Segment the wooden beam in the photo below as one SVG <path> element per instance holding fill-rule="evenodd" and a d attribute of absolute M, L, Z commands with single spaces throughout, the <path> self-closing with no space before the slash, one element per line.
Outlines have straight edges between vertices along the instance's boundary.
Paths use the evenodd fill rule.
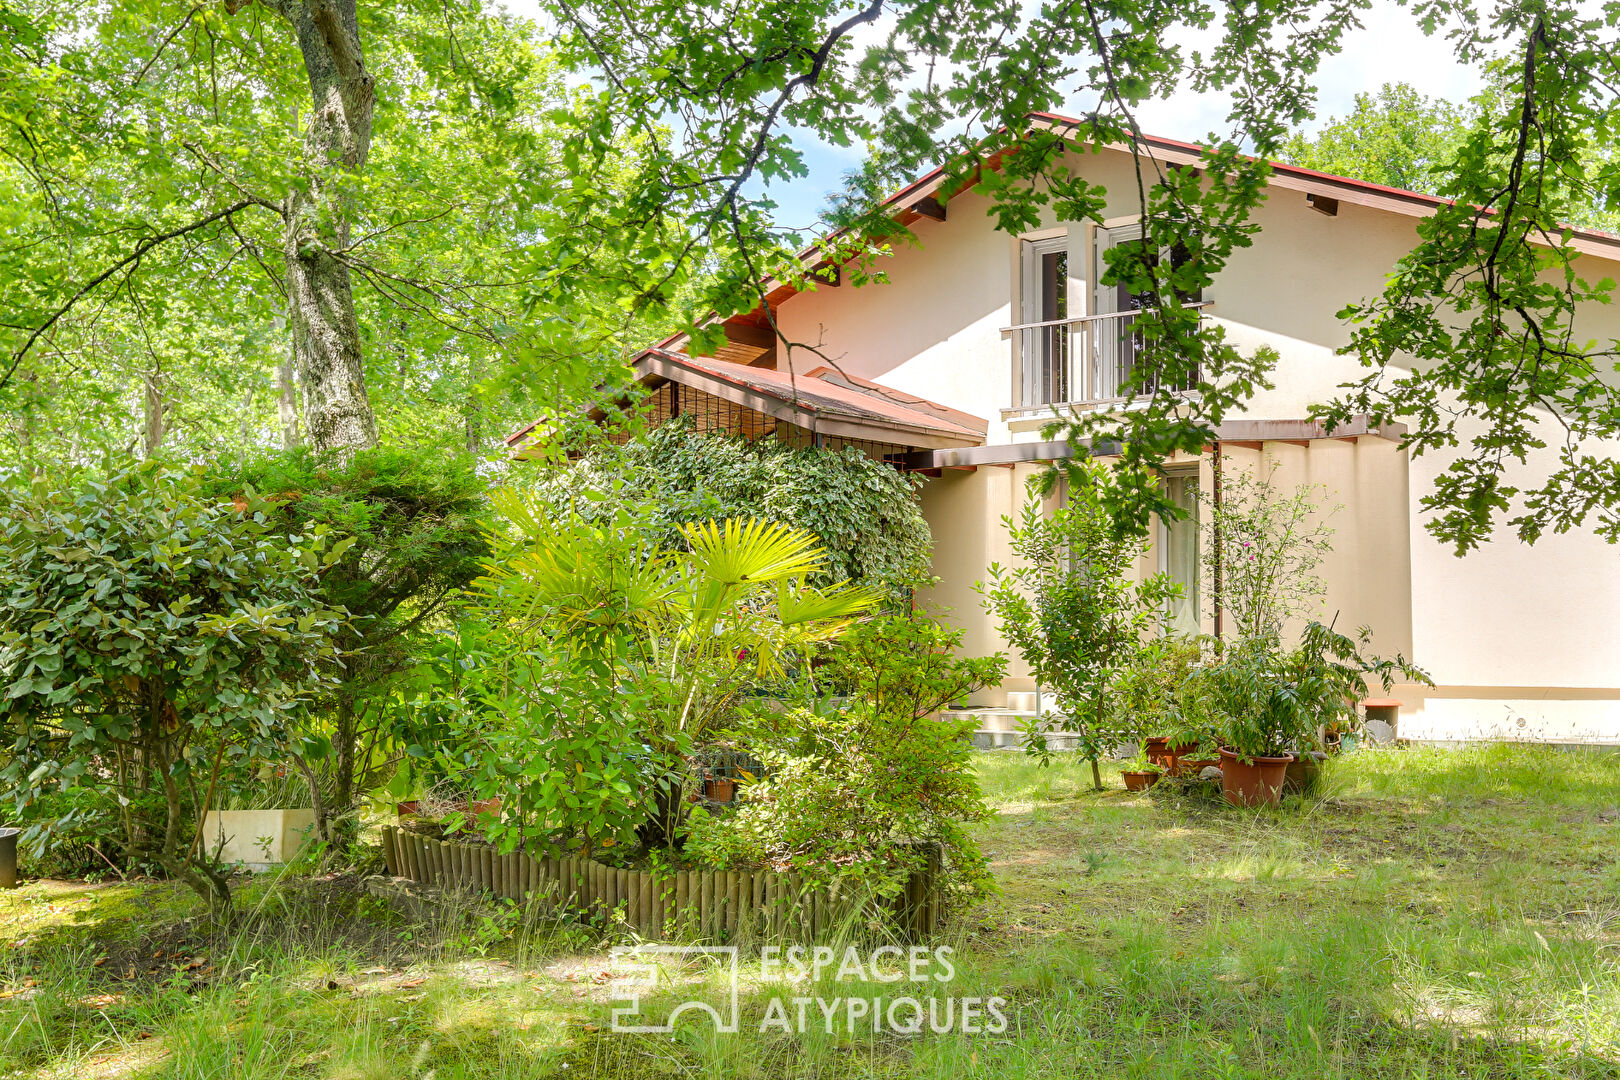
<path fill-rule="evenodd" d="M 838 287 L 841 283 L 841 270 L 838 265 L 830 262 L 823 262 L 810 269 L 807 274 L 818 283 L 832 287 Z"/>
<path fill-rule="evenodd" d="M 1309 207 L 1317 212 L 1330 217 L 1337 216 L 1339 208 L 1339 199 L 1312 192 L 1308 192 L 1305 198 Z"/>
<path fill-rule="evenodd" d="M 936 221 L 944 222 L 947 217 L 946 207 L 940 200 L 933 196 L 927 196 L 912 204 L 909 208 L 918 214 Z"/>

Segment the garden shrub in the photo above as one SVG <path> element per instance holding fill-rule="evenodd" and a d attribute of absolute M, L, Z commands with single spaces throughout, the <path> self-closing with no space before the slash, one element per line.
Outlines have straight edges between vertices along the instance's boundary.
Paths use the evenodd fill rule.
<path fill-rule="evenodd" d="M 1192 673 L 1200 663 L 1206 639 L 1186 636 L 1166 636 L 1143 640 L 1121 666 L 1114 681 L 1110 703 L 1114 716 L 1110 726 L 1127 739 L 1140 742 L 1150 737 L 1167 737 L 1172 745 L 1202 742 L 1208 739 L 1210 733 L 1201 714 L 1188 708 L 1184 690 Z"/>
<path fill-rule="evenodd" d="M 0 488 L 0 721 L 11 750 L 0 770 L 0 788 L 17 813 L 33 820 L 27 839 L 39 845 L 82 824 L 90 806 L 120 827 L 126 858 L 152 860 L 221 909 L 229 905 L 229 883 L 198 843 L 201 810 L 222 804 L 217 786 L 224 761 L 260 760 L 286 753 L 296 711 L 327 684 L 344 618 L 319 596 L 319 575 L 342 559 L 347 544 L 319 526 L 291 539 L 276 535 L 268 520 L 273 510 L 248 488 L 237 505 L 205 497 L 198 476 L 148 463 L 108 476 L 87 475 L 59 487 L 39 478 L 30 486 Z M 87 798 L 42 803 L 45 796 L 75 789 Z M 63 810 L 53 819 L 38 812 L 51 804 Z"/>
<path fill-rule="evenodd" d="M 577 515 L 557 517 L 543 500 L 507 488 L 492 497 L 507 526 L 489 574 L 478 583 L 485 611 L 502 643 L 504 680 L 522 693 L 512 702 L 521 715 L 496 722 L 525 725 L 553 740 L 609 740 L 598 751 L 605 762 L 628 737 L 645 744 L 638 796 L 645 814 L 640 836 L 650 845 L 670 844 L 686 814 L 692 752 L 733 712 L 739 698 L 809 662 L 857 616 L 879 603 L 877 592 L 848 582 L 820 590 L 806 583 L 826 562 L 813 536 L 801 530 L 756 519 L 687 524 L 682 531 L 682 550 L 664 551 L 651 546 L 638 518 L 622 505 L 603 523 Z M 583 680 L 623 696 L 623 703 L 589 697 L 596 691 L 565 685 Z M 584 744 L 572 750 L 553 749 L 578 767 Z M 531 807 L 539 820 L 548 820 L 553 809 L 542 801 Z M 586 710 L 574 719 L 552 714 L 581 706 Z"/>
<path fill-rule="evenodd" d="M 1219 599 L 1222 615 L 1236 638 L 1257 640 L 1282 636 L 1288 623 L 1321 614 L 1326 588 L 1316 570 L 1332 548 L 1328 520 L 1339 508 L 1325 504 L 1326 489 L 1321 485 L 1300 485 L 1286 492 L 1276 486 L 1271 476 L 1256 477 L 1228 460 L 1222 473 L 1220 498 L 1201 494 L 1202 537 L 1200 549 L 1205 581 L 1203 595 Z"/>
<path fill-rule="evenodd" d="M 399 692 L 421 673 L 414 668 L 433 644 L 426 631 L 436 626 L 479 573 L 490 551 L 486 533 L 486 487 L 471 458 L 376 449 L 345 456 L 321 455 L 304 447 L 293 451 L 223 460 L 210 468 L 207 491 L 231 499 L 250 489 L 266 493 L 265 521 L 275 533 L 291 538 L 320 527 L 353 539 L 341 558 L 320 577 L 320 594 L 328 605 L 350 613 L 337 645 L 344 658 L 326 689 L 310 704 L 308 737 L 292 760 L 306 775 L 321 839 L 334 840 L 334 825 L 350 815 L 360 794 L 382 779 L 401 751 Z"/>
<path fill-rule="evenodd" d="M 1134 735 L 1119 726 L 1118 680 L 1147 635 L 1167 629 L 1171 600 L 1181 594 L 1179 588 L 1162 572 L 1137 582 L 1132 575 L 1149 546 L 1146 537 L 1118 532 L 1101 496 L 1105 466 L 1087 459 L 1064 462 L 1065 500 L 1051 512 L 1032 496 L 1017 519 L 1003 518 L 1018 563 L 1008 568 L 992 563 L 988 582 L 980 584 L 987 609 L 998 618 L 1001 632 L 1025 660 L 1037 684 L 1053 693 L 1070 729 L 1079 734 L 1079 755 L 1091 765 L 1094 787 L 1102 788 L 1099 760 Z M 1044 736 L 1033 726 L 1025 731 L 1028 748 L 1046 761 Z"/>
<path fill-rule="evenodd" d="M 682 527 L 698 521 L 757 518 L 798 528 L 815 535 L 827 558 L 811 582 L 824 585 L 851 578 L 900 597 L 927 580 L 933 538 L 916 499 L 922 479 L 871 458 L 851 446 L 838 450 L 790 446 L 777 441 L 692 431 L 688 422 L 678 418 L 622 445 L 599 443 L 582 458 L 542 481 L 536 493 L 556 510 L 600 521 L 620 502 L 647 506 L 653 545 L 671 550 L 682 545 Z"/>
<path fill-rule="evenodd" d="M 953 655 L 962 635 L 920 614 L 879 617 L 853 628 L 840 639 L 833 661 L 834 677 L 854 691 L 848 706 L 827 714 L 803 707 L 766 721 L 748 737 L 751 748 L 769 767 L 768 775 L 743 786 L 741 808 L 724 816 L 694 811 L 687 830 L 687 852 L 714 865 L 761 865 L 803 873 L 812 880 L 861 885 L 880 895 L 894 895 L 926 858 L 924 844 L 941 845 L 948 889 L 965 900 L 992 888 L 983 856 L 963 826 L 989 818 L 976 778 L 970 736 L 974 722 L 942 718 L 939 708 L 1003 677 L 1005 657 L 962 659 Z"/>
<path fill-rule="evenodd" d="M 649 747 L 643 737 L 647 703 L 634 685 L 622 685 L 610 664 L 599 658 L 571 653 L 540 637 L 518 642 L 468 616 L 454 634 L 454 673 L 440 691 L 455 697 L 438 710 L 431 775 L 446 777 L 471 801 L 501 800 L 501 814 L 477 814 L 474 821 L 451 820 L 450 825 L 472 826 L 504 850 L 524 849 L 536 853 L 575 851 L 600 855 L 604 849 L 632 847 L 648 812 L 643 796 L 648 781 Z"/>
<path fill-rule="evenodd" d="M 1370 640 L 1370 631 L 1363 627 L 1355 640 L 1313 620 L 1304 627 L 1299 646 L 1285 650 L 1275 636 L 1250 637 L 1224 643 L 1216 658 L 1193 670 L 1183 691 L 1187 709 L 1208 717 L 1226 747 L 1245 758 L 1281 756 L 1316 746 L 1318 728 L 1354 714 L 1355 704 L 1368 696 L 1368 676 L 1377 677 L 1387 694 L 1397 674 L 1410 681 L 1432 685 L 1428 675 L 1398 654 L 1393 660 L 1362 655 Z"/>

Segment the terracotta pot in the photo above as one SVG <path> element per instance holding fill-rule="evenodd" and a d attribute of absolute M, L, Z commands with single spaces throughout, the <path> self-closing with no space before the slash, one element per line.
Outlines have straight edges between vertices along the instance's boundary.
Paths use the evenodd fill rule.
<path fill-rule="evenodd" d="M 1122 775 L 1127 790 L 1134 791 L 1143 791 L 1157 783 L 1160 775 L 1157 771 L 1123 771 Z"/>
<path fill-rule="evenodd" d="M 1293 755 L 1277 757 L 1255 757 L 1251 763 L 1245 763 L 1239 755 L 1223 747 L 1219 751 L 1223 794 L 1227 802 L 1237 806 L 1251 807 L 1274 805 L 1278 802 L 1289 762 L 1293 760 Z"/>
<path fill-rule="evenodd" d="M 1167 747 L 1167 754 L 1169 758 L 1169 771 L 1172 776 L 1178 776 L 1183 775 L 1183 759 L 1195 751 L 1199 745 L 1195 742 L 1177 744 Z M 1191 769 L 1190 775 L 1196 777 L 1198 769 Z"/>
<path fill-rule="evenodd" d="M 1285 793 L 1303 794 L 1312 791 L 1317 785 L 1320 775 L 1320 762 L 1308 757 L 1302 758 L 1297 757 L 1287 765 L 1283 789 Z"/>
<path fill-rule="evenodd" d="M 484 800 L 476 800 L 450 808 L 459 811 L 470 817 L 482 812 L 499 814 L 503 801 L 499 796 Z M 397 813 L 400 818 L 420 813 L 418 800 L 403 800 L 397 804 Z"/>
<path fill-rule="evenodd" d="M 727 778 L 709 778 L 704 781 L 704 792 L 706 800 L 716 803 L 730 803 L 734 800 L 736 784 L 734 780 Z"/>
<path fill-rule="evenodd" d="M 1148 761 L 1161 765 L 1167 770 L 1173 770 L 1174 758 L 1166 737 L 1150 737 L 1145 739 L 1143 744 L 1144 754 Z"/>

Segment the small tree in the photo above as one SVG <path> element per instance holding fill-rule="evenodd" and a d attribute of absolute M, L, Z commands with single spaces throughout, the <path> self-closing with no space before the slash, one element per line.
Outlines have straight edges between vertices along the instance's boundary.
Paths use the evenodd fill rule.
<path fill-rule="evenodd" d="M 1004 517 L 1019 564 L 1013 567 L 989 566 L 990 582 L 979 584 L 987 609 L 999 619 L 1002 633 L 1028 664 L 1038 685 L 1052 690 L 1071 726 L 1080 734 L 1080 754 L 1091 764 L 1094 787 L 1101 789 L 1099 759 L 1122 739 L 1110 698 L 1116 679 L 1149 632 L 1167 618 L 1168 603 L 1180 589 L 1163 573 L 1136 582 L 1129 576 L 1148 547 L 1145 536 L 1118 533 L 1099 493 L 1104 467 L 1088 460 L 1064 465 L 1066 499 L 1048 514 L 1036 498 L 1026 503 L 1017 522 Z M 1045 744 L 1038 738 L 1031 744 L 1037 751 Z"/>
<path fill-rule="evenodd" d="M 326 679 L 342 617 L 317 599 L 318 573 L 342 556 L 344 542 L 326 549 L 326 532 L 317 529 L 293 542 L 272 535 L 263 503 L 250 493 L 239 505 L 201 498 L 197 476 L 147 464 L 103 478 L 88 476 L 70 485 L 0 489 L 0 720 L 11 751 L 0 771 L 4 795 L 21 815 L 51 791 L 86 790 L 121 824 L 127 853 L 150 859 L 224 913 L 231 903 L 228 879 L 201 844 L 201 817 L 216 800 L 214 788 L 226 759 L 260 759 L 284 752 L 293 713 Z M 42 821 L 35 838 L 45 843 L 58 822 Z"/>
<path fill-rule="evenodd" d="M 1325 521 L 1339 508 L 1325 506 L 1322 485 L 1301 485 L 1287 492 L 1280 490 L 1269 475 L 1261 479 L 1240 468 L 1223 469 L 1220 497 L 1200 496 L 1205 514 L 1201 550 L 1207 586 L 1205 593 L 1217 604 L 1238 638 L 1279 638 L 1287 621 L 1317 616 L 1325 595 L 1325 585 L 1315 571 L 1331 548 L 1332 530 Z"/>
<path fill-rule="evenodd" d="M 425 631 L 444 619 L 448 607 L 479 574 L 490 551 L 485 532 L 485 485 L 468 457 L 431 457 L 380 448 L 345 456 L 302 450 L 225 462 L 210 472 L 208 491 L 234 500 L 255 489 L 266 493 L 265 521 L 276 534 L 291 539 L 323 528 L 354 539 L 320 578 L 319 588 L 326 605 L 349 613 L 336 644 L 344 659 L 309 708 L 310 730 L 291 759 L 307 779 L 321 840 L 335 841 L 362 793 L 397 762 L 396 739 L 393 681 L 416 666 L 432 646 Z"/>

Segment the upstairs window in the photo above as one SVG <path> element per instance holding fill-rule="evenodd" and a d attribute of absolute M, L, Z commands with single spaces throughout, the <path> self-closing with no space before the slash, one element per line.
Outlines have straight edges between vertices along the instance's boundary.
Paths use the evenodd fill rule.
<path fill-rule="evenodd" d="M 1071 346 L 1072 330 L 1069 323 L 1068 237 L 1022 241 L 1022 323 L 1027 327 L 1020 332 L 1022 404 L 1031 405 L 1069 401 L 1080 389 L 1072 384 Z"/>

